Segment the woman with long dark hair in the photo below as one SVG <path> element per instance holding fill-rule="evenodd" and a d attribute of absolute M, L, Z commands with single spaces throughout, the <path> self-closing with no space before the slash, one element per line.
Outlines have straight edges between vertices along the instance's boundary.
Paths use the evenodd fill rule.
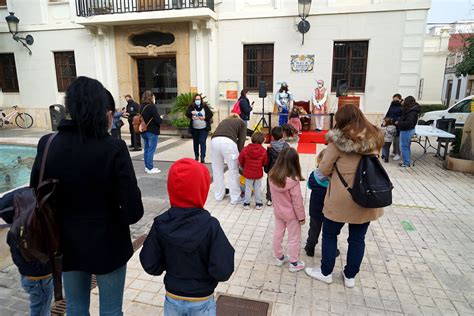
<path fill-rule="evenodd" d="M 413 96 L 409 96 L 404 99 L 402 106 L 402 113 L 399 119 L 395 124 L 400 132 L 400 147 L 402 155 L 402 160 L 403 162 L 399 165 L 402 167 L 411 167 L 411 139 L 415 132 L 415 127 L 417 124 L 419 115 L 421 110 L 420 107 Z"/>
<path fill-rule="evenodd" d="M 240 116 L 240 117 L 244 122 L 247 128 L 248 128 L 248 123 L 250 119 L 250 114 L 252 110 L 252 106 L 254 103 L 253 101 L 251 105 L 250 102 L 248 98 L 248 91 L 247 89 L 243 89 L 239 98 Z"/>
<path fill-rule="evenodd" d="M 349 228 L 348 249 L 346 263 L 342 276 L 346 287 L 353 287 L 355 283 L 355 277 L 359 271 L 363 259 L 365 247 L 365 236 L 370 223 L 383 215 L 383 208 L 364 208 L 356 203 L 339 178 L 335 170 L 337 168 L 347 183 L 352 187 L 359 162 L 363 155 L 379 153 L 384 143 L 384 138 L 379 128 L 369 122 L 358 108 L 352 103 L 341 107 L 336 113 L 335 118 L 336 124 L 334 129 L 329 131 L 326 137 L 328 146 L 319 165 L 321 175 L 330 177 L 323 210 L 324 217 L 323 224 L 322 253 L 321 266 L 316 268 L 305 268 L 306 273 L 311 277 L 329 284 L 333 282 L 332 274 L 335 264 L 335 259 L 337 255 L 337 238 L 343 226 L 348 222 Z"/>
<path fill-rule="evenodd" d="M 155 105 L 155 96 L 152 91 L 148 90 L 143 93 L 142 98 L 142 103 L 140 109 L 140 113 L 144 122 L 146 127 L 146 131 L 142 132 L 141 135 L 143 139 L 144 147 L 144 156 L 145 172 L 149 174 L 156 174 L 162 172 L 158 168 L 153 167 L 153 159 L 157 146 L 158 142 L 158 138 L 160 134 L 160 125 L 162 122 L 162 118 L 161 118 Z"/>
<path fill-rule="evenodd" d="M 195 161 L 201 160 L 201 163 L 205 163 L 206 151 L 206 142 L 209 132 L 211 128 L 211 120 L 213 116 L 212 112 L 200 94 L 195 94 L 193 98 L 193 102 L 188 108 L 186 112 L 186 116 L 190 119 L 189 131 L 193 138 L 193 145 L 195 157 Z"/>
<path fill-rule="evenodd" d="M 67 300 L 67 316 L 89 315 L 91 279 L 95 273 L 99 289 L 100 307 L 100 315 L 121 315 L 127 261 L 131 258 L 133 251 L 130 235 L 129 225 L 136 223 L 143 215 L 143 206 L 131 159 L 125 141 L 109 136 L 116 105 L 112 97 L 99 81 L 85 77 L 79 77 L 74 80 L 66 91 L 65 104 L 68 119 L 61 121 L 58 127 L 58 133 L 50 145 L 44 172 L 44 179 L 58 179 L 59 183 L 54 194 L 54 203 L 58 216 L 61 243 L 64 287 Z M 38 152 L 32 169 L 30 185 L 35 188 L 38 184 L 41 161 L 49 135 L 45 135 L 38 143 Z"/>

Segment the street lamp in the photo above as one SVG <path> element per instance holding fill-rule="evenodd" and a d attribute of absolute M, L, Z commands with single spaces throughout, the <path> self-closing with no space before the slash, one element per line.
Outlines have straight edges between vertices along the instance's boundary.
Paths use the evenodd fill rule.
<path fill-rule="evenodd" d="M 26 37 L 22 37 L 18 36 L 18 25 L 20 20 L 14 15 L 14 12 L 9 12 L 10 15 L 5 18 L 6 21 L 10 32 L 13 36 L 13 39 L 18 42 L 19 42 L 28 50 L 30 55 L 32 54 L 32 53 L 31 49 L 26 45 L 32 45 L 34 41 L 33 37 L 30 35 L 26 35 Z"/>
<path fill-rule="evenodd" d="M 301 20 L 298 24 L 297 27 L 299 32 L 302 33 L 302 45 L 304 45 L 304 34 L 308 32 L 310 28 L 310 24 L 306 19 L 309 15 L 310 10 L 311 6 L 311 0 L 298 0 L 298 13 Z"/>

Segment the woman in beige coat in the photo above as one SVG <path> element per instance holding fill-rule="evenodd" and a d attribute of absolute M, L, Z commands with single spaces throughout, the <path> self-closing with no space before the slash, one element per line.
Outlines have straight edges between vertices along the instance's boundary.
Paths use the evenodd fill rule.
<path fill-rule="evenodd" d="M 316 279 L 329 284 L 333 281 L 332 274 L 335 262 L 337 247 L 337 237 L 345 223 L 349 223 L 349 230 L 347 262 L 342 274 L 346 287 L 353 287 L 355 283 L 355 276 L 359 271 L 365 249 L 365 237 L 370 221 L 374 221 L 383 215 L 383 208 L 365 208 L 355 203 L 350 194 L 340 180 L 335 170 L 336 165 L 346 182 L 352 187 L 356 170 L 362 155 L 373 154 L 378 154 L 385 141 L 379 128 L 369 122 L 358 108 L 352 104 L 348 104 L 339 109 L 335 115 L 336 127 L 327 134 L 328 146 L 319 167 L 322 174 L 330 177 L 330 183 L 325 197 L 323 213 L 325 217 L 323 227 L 321 268 L 305 268 L 307 274 Z"/>

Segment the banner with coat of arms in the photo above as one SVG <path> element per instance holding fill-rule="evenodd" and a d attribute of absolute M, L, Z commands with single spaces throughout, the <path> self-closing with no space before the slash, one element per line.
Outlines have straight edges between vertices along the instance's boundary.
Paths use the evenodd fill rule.
<path fill-rule="evenodd" d="M 291 55 L 291 70 L 294 72 L 313 72 L 314 68 L 315 56 L 314 54 L 310 55 Z"/>

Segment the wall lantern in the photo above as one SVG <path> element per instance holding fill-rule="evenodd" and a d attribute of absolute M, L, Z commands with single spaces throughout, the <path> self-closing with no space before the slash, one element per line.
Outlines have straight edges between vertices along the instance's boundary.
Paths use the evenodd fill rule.
<path fill-rule="evenodd" d="M 310 10 L 311 6 L 311 0 L 298 0 L 298 13 L 301 20 L 298 24 L 297 26 L 298 30 L 302 35 L 302 45 L 304 45 L 304 34 L 308 32 L 310 28 L 310 24 L 306 19 L 309 15 Z"/>
<path fill-rule="evenodd" d="M 25 35 L 27 36 L 23 38 L 19 36 L 18 35 L 18 25 L 20 20 L 14 15 L 14 12 L 9 12 L 10 15 L 5 18 L 6 22 L 7 22 L 10 33 L 13 35 L 13 39 L 18 42 L 19 42 L 28 50 L 30 55 L 32 54 L 32 53 L 31 49 L 26 45 L 32 45 L 34 41 L 33 37 L 30 35 Z"/>

